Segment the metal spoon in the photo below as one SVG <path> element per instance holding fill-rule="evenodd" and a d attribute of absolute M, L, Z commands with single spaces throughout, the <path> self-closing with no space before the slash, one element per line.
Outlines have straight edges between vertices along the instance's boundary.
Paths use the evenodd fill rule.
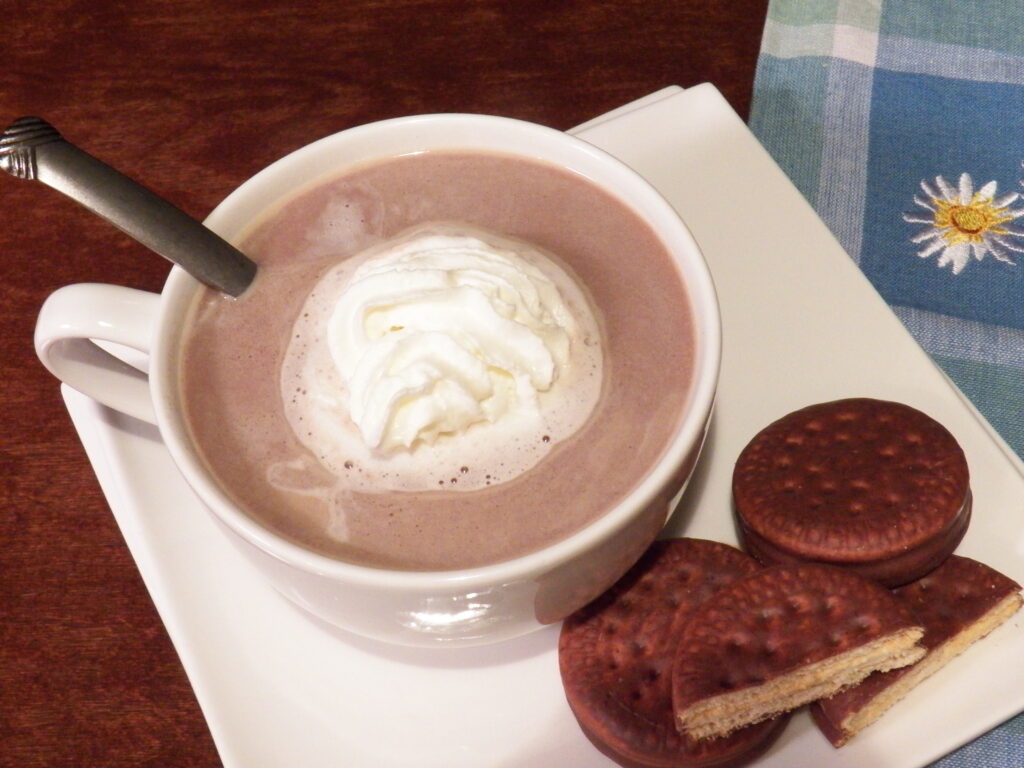
<path fill-rule="evenodd" d="M 197 279 L 232 296 L 239 296 L 254 279 L 257 268 L 255 263 L 204 225 L 143 186 L 65 140 L 48 122 L 36 117 L 23 117 L 15 121 L 0 134 L 0 168 L 19 178 L 38 180 L 63 193 L 110 222 L 147 247 L 182 267 Z"/>

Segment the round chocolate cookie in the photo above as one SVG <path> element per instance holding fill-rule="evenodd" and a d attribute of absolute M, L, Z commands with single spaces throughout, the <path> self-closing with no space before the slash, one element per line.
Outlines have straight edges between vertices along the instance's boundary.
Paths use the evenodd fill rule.
<path fill-rule="evenodd" d="M 836 567 L 810 563 L 767 567 L 719 590 L 690 613 L 679 640 L 673 668 L 672 695 L 679 730 L 698 739 L 720 737 L 856 684 L 872 672 L 904 666 L 919 659 L 925 650 L 916 644 L 924 632 L 907 608 L 879 583 Z"/>
<path fill-rule="evenodd" d="M 811 705 L 811 713 L 819 728 L 836 747 L 842 746 L 857 733 L 876 720 L 913 688 L 1016 613 L 1022 607 L 1021 585 L 990 567 L 973 559 L 952 555 L 937 568 L 922 578 L 893 591 L 895 596 L 909 607 L 926 630 L 921 643 L 927 650 L 925 657 L 913 665 L 871 675 L 860 684 Z"/>
<path fill-rule="evenodd" d="M 759 563 L 732 546 L 694 538 L 657 540 L 631 570 L 605 594 L 564 621 L 559 641 L 559 664 L 567 700 L 584 733 L 600 751 L 621 765 L 633 768 L 721 768 L 744 765 L 762 754 L 783 731 L 788 718 L 783 717 L 743 729 L 723 739 L 700 741 L 681 735 L 675 727 L 671 695 L 671 667 L 681 626 L 693 610 L 721 588 L 760 569 Z"/>
<path fill-rule="evenodd" d="M 765 564 L 810 561 L 842 566 L 892 587 L 911 582 L 938 566 L 957 547 L 967 528 L 972 510 L 968 468 L 964 453 L 951 433 L 928 415 L 900 403 L 864 398 L 857 398 L 812 405 L 784 416 L 759 432 L 741 452 L 733 473 L 733 501 L 743 548 Z"/>

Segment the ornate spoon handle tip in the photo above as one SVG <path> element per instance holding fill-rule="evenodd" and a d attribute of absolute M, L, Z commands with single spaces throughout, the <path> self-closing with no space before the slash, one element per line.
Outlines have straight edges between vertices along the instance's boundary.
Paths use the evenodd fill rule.
<path fill-rule="evenodd" d="M 10 124 L 0 135 L 0 168 L 19 178 L 39 181 L 67 195 L 157 253 L 180 265 L 197 279 L 232 296 L 239 296 L 255 278 L 256 265 L 242 253 L 205 226 L 151 191 L 68 142 L 46 121 L 36 117 L 23 117 Z"/>
<path fill-rule="evenodd" d="M 37 117 L 22 117 L 10 124 L 0 135 L 0 168 L 19 178 L 36 179 L 35 148 L 42 144 L 62 140 L 60 133 L 44 120 Z"/>

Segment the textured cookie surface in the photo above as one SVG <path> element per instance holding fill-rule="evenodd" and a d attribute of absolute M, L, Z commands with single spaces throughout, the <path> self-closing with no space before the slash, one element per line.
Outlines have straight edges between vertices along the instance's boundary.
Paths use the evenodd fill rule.
<path fill-rule="evenodd" d="M 919 580 L 894 590 L 896 597 L 910 607 L 926 631 L 921 643 L 927 650 L 926 656 L 915 665 L 871 675 L 860 684 L 812 705 L 811 712 L 818 726 L 835 746 L 842 746 L 854 735 L 873 722 L 914 687 L 1013 615 L 1023 604 L 1018 583 L 988 566 L 969 558 L 952 555 L 940 566 Z"/>
<path fill-rule="evenodd" d="M 559 640 L 559 664 L 567 699 L 584 733 L 601 751 L 624 766 L 652 766 L 684 768 L 739 766 L 765 751 L 784 728 L 786 718 L 765 722 L 714 741 L 696 741 L 676 731 L 671 698 L 671 666 L 680 630 L 688 615 L 718 590 L 761 569 L 758 563 L 736 548 L 715 542 L 693 539 L 657 540 L 633 569 L 600 598 L 565 620 Z"/>
<path fill-rule="evenodd" d="M 786 415 L 759 432 L 741 452 L 733 473 L 733 500 L 745 548 L 766 564 L 802 560 L 829 563 L 848 567 L 893 587 L 914 580 L 938 565 L 960 542 L 970 518 L 969 472 L 964 453 L 950 432 L 927 414 L 902 404 L 863 397 L 813 405 Z"/>
<path fill-rule="evenodd" d="M 724 587 L 691 612 L 680 637 L 673 670 L 673 701 L 679 729 L 698 739 L 718 736 L 834 693 L 863 679 L 873 671 L 895 668 L 916 661 L 925 651 L 916 644 L 923 632 L 906 607 L 880 584 L 839 568 L 810 563 L 768 567 Z"/>

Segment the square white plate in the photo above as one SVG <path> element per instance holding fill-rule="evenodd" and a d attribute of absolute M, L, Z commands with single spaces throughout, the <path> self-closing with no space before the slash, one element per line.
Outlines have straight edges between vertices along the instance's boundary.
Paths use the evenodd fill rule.
<path fill-rule="evenodd" d="M 508 768 L 593 767 L 613 765 L 582 736 L 564 700 L 557 669 L 557 626 L 500 646 L 459 650 L 415 650 L 387 647 L 344 634 L 309 619 L 267 587 L 222 537 L 177 472 L 155 430 L 65 389 L 65 400 L 109 503 L 186 668 L 226 768 L 291 766 L 345 768 Z M 620 157 L 654 183 L 681 213 L 704 250 L 719 290 L 725 330 L 720 391 L 707 448 L 667 531 L 736 543 L 728 498 L 732 462 L 751 435 L 774 418 L 803 405 L 852 395 L 899 399 L 934 415 L 956 435 L 968 456 L 975 499 L 973 522 L 958 552 L 977 558 L 1024 583 L 1024 483 L 1020 462 L 911 338 L 810 208 L 712 85 L 668 88 L 578 128 L 575 133 Z M 834 750 L 803 713 L 794 718 L 780 742 L 757 764 L 766 768 L 919 768 L 1024 709 L 1024 618 L 1018 616 L 931 678 L 843 750 Z"/>

